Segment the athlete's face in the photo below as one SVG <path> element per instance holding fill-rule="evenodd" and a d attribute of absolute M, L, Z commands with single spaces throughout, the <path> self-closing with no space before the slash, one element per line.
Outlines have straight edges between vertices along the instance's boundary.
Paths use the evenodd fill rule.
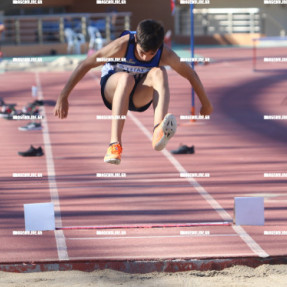
<path fill-rule="evenodd" d="M 140 60 L 145 61 L 149 61 L 154 57 L 158 50 L 154 51 L 149 51 L 145 52 L 138 43 L 137 45 L 136 43 L 136 50 L 137 56 L 138 56 Z"/>

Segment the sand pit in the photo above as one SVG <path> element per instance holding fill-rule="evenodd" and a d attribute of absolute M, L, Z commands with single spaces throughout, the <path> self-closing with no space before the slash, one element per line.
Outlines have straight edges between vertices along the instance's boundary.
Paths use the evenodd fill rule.
<path fill-rule="evenodd" d="M 194 287 L 198 286 L 227 287 L 251 287 L 255 286 L 266 287 L 274 286 L 279 287 L 285 287 L 287 280 L 287 266 L 283 265 L 263 265 L 254 269 L 246 266 L 236 266 L 219 271 L 193 271 L 173 273 L 158 273 L 136 274 L 128 274 L 111 270 L 107 270 L 90 272 L 71 271 L 28 273 L 24 274 L 0 272 L 0 286 L 15 287 L 29 287 L 27 286 L 40 287 L 50 286 L 54 287 L 71 286 L 78 287 L 87 286 L 110 287 L 120 286 L 135 287 Z"/>

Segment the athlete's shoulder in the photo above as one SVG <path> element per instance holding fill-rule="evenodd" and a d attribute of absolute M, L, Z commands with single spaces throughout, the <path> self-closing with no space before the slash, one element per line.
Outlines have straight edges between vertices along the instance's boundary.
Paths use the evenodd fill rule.
<path fill-rule="evenodd" d="M 108 46 L 112 47 L 111 48 L 116 50 L 117 51 L 123 50 L 125 51 L 127 47 L 129 40 L 129 35 L 125 35 L 123 36 L 122 36 L 112 41 Z"/>
<path fill-rule="evenodd" d="M 95 66 L 96 63 L 98 63 L 97 60 L 99 58 L 121 58 L 125 56 L 126 50 L 128 46 L 129 41 L 129 37 L 127 34 L 126 36 L 120 37 L 112 41 L 108 44 L 99 50 L 91 56 L 87 58 L 87 62 L 91 64 L 89 65 Z"/>
<path fill-rule="evenodd" d="M 177 55 L 172 49 L 165 45 L 163 45 L 162 53 L 161 57 L 161 61 L 160 64 L 163 65 L 170 65 L 171 62 L 178 61 L 178 57 Z"/>

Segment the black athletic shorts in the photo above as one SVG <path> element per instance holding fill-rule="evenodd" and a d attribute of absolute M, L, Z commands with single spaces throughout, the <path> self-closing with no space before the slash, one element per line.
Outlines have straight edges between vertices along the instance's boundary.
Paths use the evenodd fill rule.
<path fill-rule="evenodd" d="M 138 108 L 135 107 L 133 101 L 133 97 L 136 87 L 139 82 L 139 81 L 136 80 L 135 83 L 133 90 L 131 92 L 129 99 L 129 108 L 127 108 L 131 111 L 143 112 L 149 108 L 152 102 L 151 100 L 147 105 L 146 105 L 142 107 Z M 115 73 L 114 71 L 110 71 L 108 74 L 101 78 L 100 84 L 101 86 L 101 94 L 103 101 L 105 105 L 108 109 L 112 110 L 112 106 L 106 99 L 104 93 L 106 83 L 108 79 L 111 75 Z"/>

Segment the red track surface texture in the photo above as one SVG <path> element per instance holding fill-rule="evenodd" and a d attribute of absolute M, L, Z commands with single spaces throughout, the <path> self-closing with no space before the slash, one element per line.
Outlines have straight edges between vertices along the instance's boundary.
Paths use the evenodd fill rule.
<path fill-rule="evenodd" d="M 209 121 L 198 121 L 192 125 L 185 125 L 186 121 L 180 119 L 180 115 L 189 115 L 190 99 L 188 82 L 169 70 L 171 97 L 170 111 L 176 115 L 179 125 L 177 133 L 164 152 L 153 151 L 149 137 L 152 131 L 153 113 L 152 108 L 143 114 L 129 113 L 125 124 L 122 162 L 120 166 L 107 165 L 103 161 L 110 135 L 110 121 L 97 119 L 98 116 L 111 114 L 103 105 L 99 91 L 99 73 L 90 72 L 77 87 L 70 98 L 70 110 L 68 119 L 60 120 L 53 117 L 53 106 L 45 106 L 44 130 L 36 132 L 22 132 L 17 129 L 27 121 L 0 121 L 1 135 L 1 155 L 0 178 L 1 190 L 0 213 L 0 262 L 1 269 L 20 272 L 35 270 L 112 268 L 129 272 L 166 271 L 179 271 L 191 269 L 220 269 L 233 264 L 245 264 L 253 266 L 264 263 L 285 262 L 287 246 L 286 205 L 287 201 L 286 178 L 264 177 L 264 173 L 286 173 L 286 162 L 287 120 L 264 120 L 263 115 L 284 115 L 286 108 L 287 72 L 283 69 L 252 72 L 250 49 L 205 49 L 199 53 L 216 61 L 211 65 L 197 68 L 214 107 L 214 113 Z M 45 100 L 56 100 L 70 73 L 1 73 L 1 95 L 7 103 L 16 103 L 21 107 L 32 100 L 30 94 L 31 86 L 37 84 Z M 40 235 L 13 235 L 13 231 L 25 230 L 23 203 L 55 202 L 57 227 L 88 226 L 122 226 L 122 228 L 47 231 Z M 265 196 L 265 226 L 214 225 L 218 222 L 232 222 L 234 198 L 240 196 Z M 45 157 L 25 158 L 18 156 L 16 152 L 27 150 L 31 144 L 44 147 Z M 180 144 L 195 145 L 195 154 L 172 156 L 169 151 L 177 148 Z M 181 172 L 196 173 L 209 173 L 210 177 L 193 179 L 180 177 Z M 12 173 L 43 173 L 43 178 L 13 178 Z M 124 174 L 122 178 L 100 177 L 103 173 Z M 123 228 L 130 225 L 156 226 L 161 228 Z M 215 224 L 200 226 L 191 225 L 206 222 Z"/>

